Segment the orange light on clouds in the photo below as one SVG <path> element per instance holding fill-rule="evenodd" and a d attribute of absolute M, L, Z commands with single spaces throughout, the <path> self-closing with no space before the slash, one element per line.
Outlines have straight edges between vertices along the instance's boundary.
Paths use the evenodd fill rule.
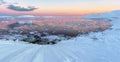
<path fill-rule="evenodd" d="M 24 14 L 39 15 L 83 15 L 97 13 L 105 12 L 109 11 L 116 10 L 120 9 L 118 6 L 120 6 L 120 4 L 118 5 L 106 5 L 102 4 L 104 5 L 92 5 L 88 6 L 90 5 L 82 6 L 79 5 L 75 6 L 76 5 L 67 6 L 61 5 L 63 6 L 57 6 L 49 7 L 51 6 L 46 7 L 42 6 L 44 7 L 38 7 L 38 9 L 33 11 L 16 11 L 8 9 L 4 6 L 0 6 L 1 9 L 0 12 L 4 13 L 15 14 L 15 15 Z M 28 6 L 26 5 L 24 4 L 24 6 Z"/>

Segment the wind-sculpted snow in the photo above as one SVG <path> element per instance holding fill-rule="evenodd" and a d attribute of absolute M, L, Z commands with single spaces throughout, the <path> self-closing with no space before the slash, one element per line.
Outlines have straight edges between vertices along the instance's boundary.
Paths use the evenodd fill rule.
<path fill-rule="evenodd" d="M 0 40 L 0 62 L 120 62 L 120 58 L 119 60 L 120 54 L 120 36 L 119 38 L 120 32 L 120 18 L 110 18 L 111 22 L 110 22 L 112 25 L 111 29 L 105 30 L 107 31 L 99 32 L 93 32 L 89 34 L 84 35 L 73 38 L 69 40 L 65 40 L 57 44 L 53 45 L 35 45 L 22 42 L 14 42 L 9 40 L 9 41 L 4 40 Z"/>

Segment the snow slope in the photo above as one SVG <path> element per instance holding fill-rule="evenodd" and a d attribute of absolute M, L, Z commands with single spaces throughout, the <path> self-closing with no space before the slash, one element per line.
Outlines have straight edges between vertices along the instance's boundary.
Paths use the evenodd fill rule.
<path fill-rule="evenodd" d="M 0 40 L 0 62 L 120 62 L 120 36 L 119 38 L 120 32 L 120 17 L 116 16 L 118 17 L 114 18 L 109 17 L 110 21 L 112 25 L 111 29 L 109 29 L 103 32 L 99 32 L 93 33 L 93 32 L 87 35 L 78 36 L 78 37 L 68 40 L 62 41 L 59 43 L 55 45 L 36 45 L 30 44 L 19 42 L 14 42 L 9 40 L 9 41 L 4 40 Z M 91 18 L 93 17 L 88 17 Z M 102 16 L 101 17 L 102 19 Z"/>
<path fill-rule="evenodd" d="M 120 10 L 114 10 L 116 11 L 102 13 L 98 14 L 89 15 L 83 16 L 81 17 L 84 18 L 109 18 L 120 17 Z"/>

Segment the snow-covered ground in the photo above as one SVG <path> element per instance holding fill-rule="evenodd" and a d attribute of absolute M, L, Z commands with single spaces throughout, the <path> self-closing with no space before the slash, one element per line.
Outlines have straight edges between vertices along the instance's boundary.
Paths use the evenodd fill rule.
<path fill-rule="evenodd" d="M 111 17 L 107 17 L 107 16 L 104 12 L 104 16 L 106 15 L 106 20 L 108 20 L 112 25 L 111 29 L 106 30 L 102 32 L 96 32 L 92 33 L 94 32 L 85 35 L 79 36 L 75 38 L 73 38 L 69 40 L 61 41 L 60 43 L 53 45 L 35 45 L 22 42 L 17 42 L 2 40 L 0 40 L 0 62 L 120 62 L 120 29 L 120 17 L 118 16 Z M 93 15 L 89 16 L 86 16 L 88 18 L 93 18 L 93 17 Z M 103 16 L 99 16 L 98 18 L 103 18 Z M 98 17 L 96 16 L 94 16 L 96 18 Z M 110 19 L 112 21 L 109 21 Z M 111 13 L 113 13 L 112 11 Z M 85 16 L 83 17 L 85 18 Z"/>

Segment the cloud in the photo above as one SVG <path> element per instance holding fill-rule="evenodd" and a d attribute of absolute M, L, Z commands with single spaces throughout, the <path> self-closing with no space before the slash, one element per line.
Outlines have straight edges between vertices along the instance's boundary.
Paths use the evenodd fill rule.
<path fill-rule="evenodd" d="M 17 3 L 10 3 L 3 0 L 0 0 L 0 5 L 3 5 L 8 9 L 16 11 L 33 11 L 37 9 L 36 7 L 32 6 L 25 7 L 19 6 L 21 4 Z"/>
<path fill-rule="evenodd" d="M 33 6 L 28 6 L 27 8 L 19 6 L 12 5 L 8 5 L 8 7 L 7 8 L 11 10 L 18 11 L 33 11 L 37 9 L 38 8 L 36 8 Z"/>
<path fill-rule="evenodd" d="M 0 0 L 0 5 L 4 4 L 8 3 L 4 1 L 5 0 Z"/>

